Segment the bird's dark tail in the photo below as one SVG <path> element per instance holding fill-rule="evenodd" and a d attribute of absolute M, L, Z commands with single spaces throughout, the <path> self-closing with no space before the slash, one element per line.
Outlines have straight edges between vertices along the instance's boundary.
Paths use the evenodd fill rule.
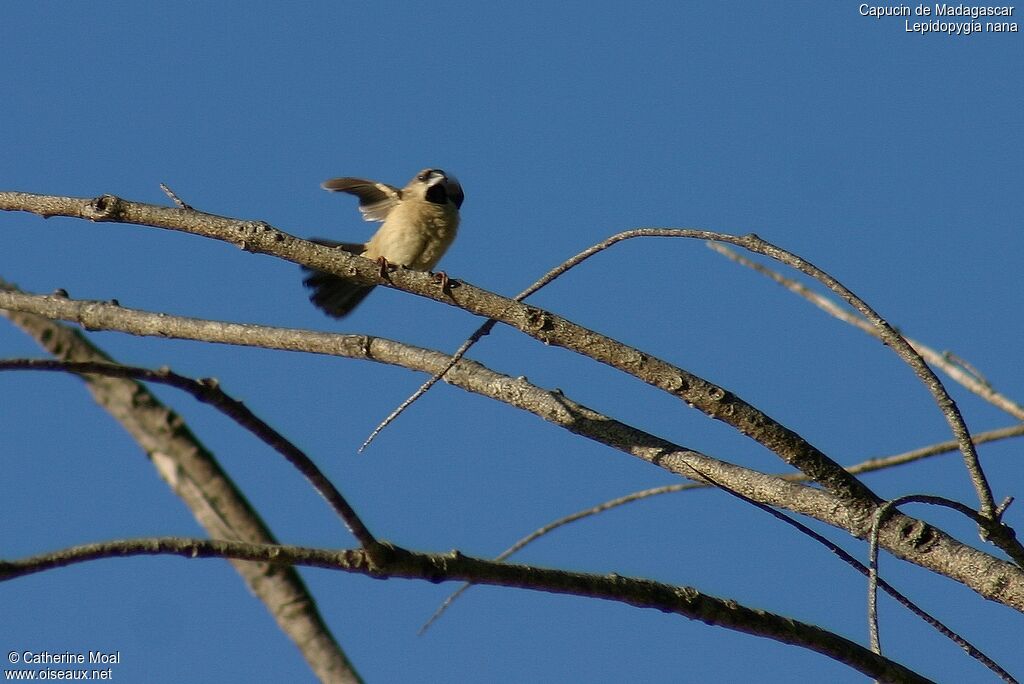
<path fill-rule="evenodd" d="M 312 290 L 309 299 L 316 306 L 330 316 L 337 318 L 341 318 L 349 314 L 370 292 L 375 286 L 362 285 L 341 277 L 317 270 L 303 267 L 303 270 L 309 274 L 303 280 L 304 285 Z M 335 247 L 354 254 L 361 255 L 365 248 L 361 243 L 343 243 L 322 239 L 312 239 L 312 241 L 326 246 Z"/>

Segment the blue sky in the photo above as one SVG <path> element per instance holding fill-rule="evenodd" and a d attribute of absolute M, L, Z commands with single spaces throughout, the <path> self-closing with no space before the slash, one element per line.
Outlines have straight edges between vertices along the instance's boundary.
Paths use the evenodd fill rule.
<path fill-rule="evenodd" d="M 558 262 L 613 233 L 637 226 L 699 227 L 733 233 L 756 232 L 831 271 L 908 335 L 967 359 L 1010 396 L 1022 395 L 1020 266 L 1024 209 L 1024 57 L 1020 34 L 920 35 L 905 32 L 902 19 L 869 19 L 847 2 L 562 4 L 400 3 L 24 3 L 5 8 L 0 54 L 5 83 L 0 110 L 0 189 L 81 196 L 105 193 L 162 204 L 161 181 L 204 212 L 267 221 L 293 234 L 365 240 L 374 227 L 360 220 L 353 200 L 318 189 L 325 178 L 354 174 L 401 185 L 423 166 L 439 166 L 458 175 L 466 191 L 461 234 L 441 265 L 451 275 L 512 296 Z M 212 377 L 317 459 L 378 534 L 410 548 L 489 556 L 552 519 L 637 489 L 675 481 L 667 473 L 455 388 L 440 385 L 389 428 L 365 455 L 354 454 L 368 432 L 424 379 L 408 371 L 353 361 L 97 333 L 95 341 L 123 362 Z M 949 439 L 948 429 L 920 383 L 887 349 L 693 241 L 649 240 L 618 245 L 537 295 L 534 302 L 732 389 L 845 464 Z M 471 590 L 424 638 L 415 631 L 454 586 L 369 579 L 319 571 L 302 571 L 333 631 L 368 681 L 863 681 L 822 656 L 658 613 L 580 599 L 489 588 Z M 95 562 L 0 585 L 0 645 L 9 650 L 121 650 L 116 677 L 127 681 L 308 681 L 310 670 L 225 562 L 149 558 Z M 149 228 L 1 214 L 0 276 L 36 293 L 63 287 L 73 296 L 198 317 L 376 335 L 452 351 L 480 322 L 455 308 L 380 289 L 343 323 L 325 318 L 307 303 L 296 266 L 198 238 Z M 643 502 L 561 530 L 521 553 L 523 562 L 671 581 L 815 623 L 865 643 L 864 582 L 823 549 L 725 494 L 697 492 Z M 199 535 L 199 528 L 127 436 L 71 377 L 1 373 L 0 538 L 7 558 L 84 542 L 146 535 Z M 472 357 L 691 448 L 768 472 L 782 468 L 764 449 L 634 380 L 501 327 L 473 350 Z M 186 396 L 157 389 L 214 451 L 284 543 L 349 545 L 341 526 L 295 472 L 261 444 Z M 882 574 L 1018 675 L 1024 674 L 1018 615 L 948 581 L 886 559 Z M 887 655 L 935 679 L 981 682 L 987 673 L 885 599 L 881 611 Z M 951 455 L 865 479 L 883 497 L 924 491 L 975 503 L 959 457 Z M 1015 443 L 980 449 L 998 497 L 1021 494 L 1024 482 Z M 1008 425 L 1012 419 L 954 387 L 969 425 L 977 431 Z M 2 357 L 39 355 L 30 339 L 0 324 Z M 910 510 L 977 544 L 972 527 L 944 512 Z M 864 558 L 863 546 L 831 530 L 830 536 Z"/>

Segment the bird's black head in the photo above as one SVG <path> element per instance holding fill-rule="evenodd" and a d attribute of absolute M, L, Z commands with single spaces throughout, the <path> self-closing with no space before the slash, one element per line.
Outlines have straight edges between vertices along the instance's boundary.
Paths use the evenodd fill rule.
<path fill-rule="evenodd" d="M 429 202 L 443 205 L 450 201 L 459 209 L 464 201 L 464 193 L 460 183 L 453 175 L 449 175 L 440 169 L 425 169 L 417 175 L 416 180 L 427 185 L 424 197 Z"/>

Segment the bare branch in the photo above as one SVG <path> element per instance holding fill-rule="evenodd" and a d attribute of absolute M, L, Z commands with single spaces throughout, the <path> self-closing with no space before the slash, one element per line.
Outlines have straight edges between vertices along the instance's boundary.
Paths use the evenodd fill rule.
<path fill-rule="evenodd" d="M 691 490 L 713 488 L 713 483 L 691 482 L 651 488 L 631 493 L 576 512 L 548 523 L 517 541 L 507 549 L 494 558 L 499 561 L 504 560 L 535 541 L 566 525 L 630 503 L 657 496 Z M 870 459 L 846 467 L 847 471 L 853 474 L 867 473 L 907 464 L 915 461 L 958 450 L 958 443 L 953 440 L 898 454 Z M 1024 435 L 1024 423 L 972 435 L 975 445 Z M 445 600 L 420 631 L 425 632 L 470 585 L 464 585 Z M 809 479 L 802 473 L 787 473 L 774 476 L 790 482 L 805 482 Z"/>
<path fill-rule="evenodd" d="M 573 513 L 548 523 L 518 540 L 494 559 L 498 561 L 504 560 L 537 540 L 566 525 L 624 505 L 656 496 L 691 490 L 713 488 L 711 483 L 691 482 L 663 486 L 637 491 Z M 957 451 L 958 443 L 953 440 L 898 454 L 870 459 L 846 467 L 847 471 L 853 474 L 872 472 L 906 464 L 945 453 Z M 1024 435 L 1024 423 L 972 435 L 975 445 Z M 465 584 L 448 596 L 420 629 L 421 635 L 448 610 L 448 609 L 471 585 Z M 775 476 L 790 482 L 804 482 L 809 479 L 802 473 L 788 473 Z"/>
<path fill-rule="evenodd" d="M 179 416 L 165 407 L 140 383 L 125 379 L 87 375 L 81 377 L 96 401 L 124 426 L 148 456 L 159 474 L 190 509 L 198 522 L 212 537 L 275 545 L 277 540 L 207 449 L 196 439 Z M 324 622 L 308 589 L 294 568 L 281 568 L 275 565 L 232 561 L 233 566 L 256 597 L 263 602 L 281 630 L 295 643 L 312 670 L 322 681 L 355 684 L 362 680 Z M 90 343 L 80 332 L 35 314 L 0 311 L 48 351 L 64 360 L 112 362 L 111 358 Z M 0 279 L 0 290 L 12 287 Z"/>
<path fill-rule="evenodd" d="M 163 183 L 160 183 L 159 186 L 168 197 L 180 208 L 186 210 L 193 210 L 193 208 L 182 200 L 170 187 Z"/>
<path fill-rule="evenodd" d="M 794 432 L 727 391 L 677 367 L 539 309 L 523 305 L 466 284 L 449 292 L 426 286 L 413 274 L 402 273 L 381 283 L 379 273 L 365 273 L 365 260 L 337 253 L 323 254 L 324 249 L 294 238 L 260 222 L 242 222 L 192 211 L 129 202 L 110 196 L 87 200 L 0 192 L 0 209 L 20 209 L 48 215 L 67 215 L 98 221 L 114 221 L 169 228 L 234 242 L 246 250 L 272 255 L 363 282 L 391 286 L 451 304 L 512 326 L 545 343 L 559 345 L 637 377 L 751 437 L 828 489 L 818 494 L 832 500 L 833 509 L 850 517 L 841 525 L 848 530 L 862 530 L 865 515 L 879 507 L 878 495 Z M 1006 505 L 997 506 L 958 407 L 919 353 L 878 314 L 837 280 L 808 262 L 751 234 L 743 237 L 692 230 L 642 229 L 621 233 L 575 257 L 581 261 L 619 241 L 637 237 L 681 237 L 720 240 L 771 257 L 811 275 L 842 296 L 875 326 L 878 336 L 907 362 L 928 388 L 952 428 L 980 502 L 980 514 L 966 509 L 992 541 L 1024 565 L 1024 549 L 999 518 Z M 608 419 L 552 392 L 565 427 L 695 479 L 717 482 L 719 473 L 740 481 L 736 492 L 750 488 L 749 473 Z M 960 545 L 933 528 L 897 513 L 878 534 L 883 544 L 891 544 L 913 561 Z M 474 367 L 459 356 L 446 361 L 438 378 Z M 92 319 L 92 313 L 117 313 L 90 302 L 78 311 L 76 320 Z M 392 548 L 380 562 L 391 568 L 406 551 Z M 384 552 L 370 536 L 369 564 L 375 563 L 374 549 Z M 572 267 L 562 264 L 550 281 Z M 579 424 L 608 420 L 599 427 Z M 989 563 L 984 569 L 986 575 L 997 567 Z M 0 306 L 4 306 L 5 294 L 0 292 Z M 375 340 L 366 343 L 366 356 Z M 803 494 L 804 486 L 791 491 Z"/>
<path fill-rule="evenodd" d="M 629 374 L 668 393 L 713 418 L 725 422 L 762 445 L 839 496 L 859 506 L 866 526 L 872 510 L 882 499 L 794 431 L 788 429 L 740 397 L 681 368 L 540 309 L 522 304 L 465 283 L 450 289 L 441 289 L 431 275 L 402 268 L 383 277 L 375 262 L 296 238 L 262 222 L 235 220 L 199 212 L 126 201 L 111 195 L 85 199 L 0 191 L 0 210 L 26 211 L 45 216 L 64 216 L 151 226 L 185 232 L 230 242 L 248 251 L 270 255 L 366 284 L 383 285 L 424 296 L 505 323 L 544 343 L 564 347 Z M 658 229 L 643 229 L 608 238 L 607 245 L 633 237 L 664 236 L 718 239 L 739 244 L 755 240 L 705 231 L 673 231 Z"/>
<path fill-rule="evenodd" d="M 379 566 L 364 550 L 335 551 L 289 546 L 247 544 L 237 542 L 165 537 L 90 544 L 10 562 L 0 562 L 0 581 L 95 559 L 144 555 L 177 555 L 186 558 L 229 558 L 279 564 L 310 566 L 361 574 L 380 579 L 399 577 L 437 582 L 454 580 L 610 600 L 641 608 L 649 608 L 806 648 L 830 657 L 864 674 L 886 682 L 930 682 L 926 678 L 853 642 L 819 627 L 765 611 L 745 607 L 736 602 L 703 594 L 695 589 L 613 574 L 604 576 L 518 565 L 509 565 L 466 556 L 456 551 L 443 555 L 416 553 L 392 546 L 383 566 Z"/>
<path fill-rule="evenodd" d="M 712 475 L 717 481 L 756 500 L 807 515 L 866 539 L 870 532 L 871 517 L 861 507 L 819 489 L 793 484 L 752 470 L 726 463 L 631 427 L 577 403 L 562 394 L 531 385 L 524 379 L 505 376 L 464 358 L 444 377 L 448 383 L 533 413 L 544 420 L 688 478 L 701 479 L 691 465 Z M 133 310 L 102 302 L 77 302 L 60 297 L 46 297 L 0 292 L 0 309 L 22 310 L 50 317 L 76 321 L 88 327 L 146 335 L 342 356 L 401 366 L 433 374 L 451 362 L 448 354 L 414 347 L 374 336 L 344 335 L 178 317 Z M 1024 573 L 1017 567 L 961 543 L 929 525 L 908 517 L 894 518 L 882 531 L 882 545 L 896 556 L 945 575 L 968 586 L 986 597 L 1024 611 Z"/>

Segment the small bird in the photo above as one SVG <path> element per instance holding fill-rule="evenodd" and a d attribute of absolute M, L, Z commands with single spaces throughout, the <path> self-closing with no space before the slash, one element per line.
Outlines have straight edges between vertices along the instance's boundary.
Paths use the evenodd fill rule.
<path fill-rule="evenodd" d="M 436 265 L 455 238 L 460 218 L 459 211 L 464 199 L 463 189 L 456 178 L 440 169 L 429 168 L 421 171 L 402 189 L 371 180 L 347 177 L 330 179 L 321 184 L 324 189 L 352 194 L 359 198 L 359 209 L 366 221 L 381 221 L 382 225 L 367 243 L 345 243 L 315 238 L 314 242 L 380 261 L 382 272 L 391 265 L 427 272 Z M 303 267 L 309 274 L 302 282 L 312 290 L 310 301 L 330 316 L 340 319 L 350 313 L 376 286 L 360 284 L 339 276 Z"/>

